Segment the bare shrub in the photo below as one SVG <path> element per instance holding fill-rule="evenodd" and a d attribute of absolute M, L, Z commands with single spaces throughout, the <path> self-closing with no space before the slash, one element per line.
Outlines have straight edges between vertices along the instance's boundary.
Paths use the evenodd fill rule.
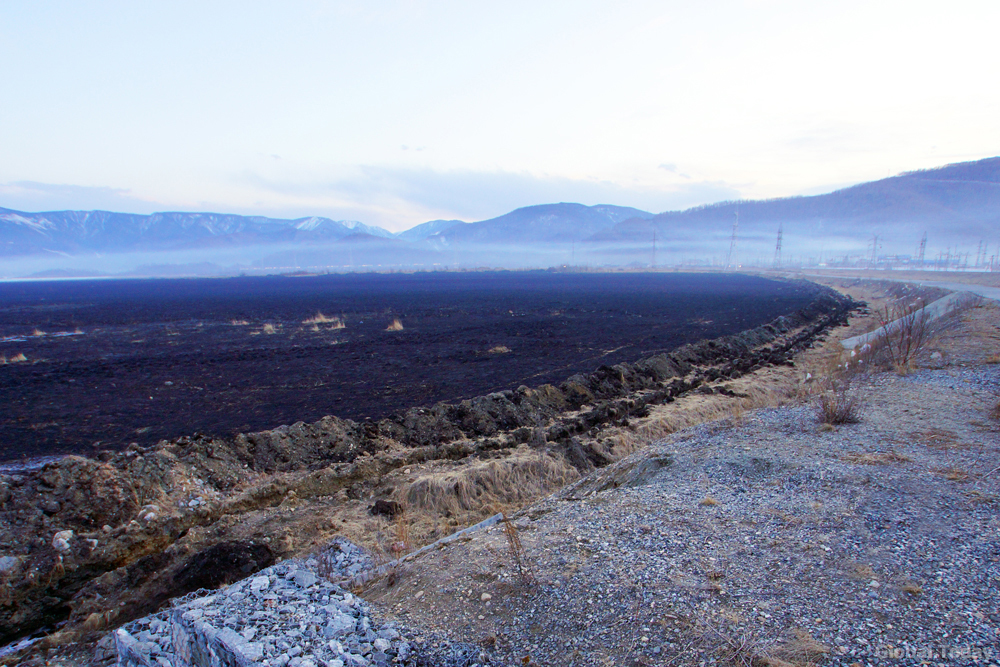
<path fill-rule="evenodd" d="M 508 554 L 514 564 L 521 582 L 526 586 L 533 584 L 535 579 L 530 562 L 520 540 L 517 528 L 509 519 L 505 514 L 503 514 L 501 519 L 505 536 L 507 540 Z"/>
<path fill-rule="evenodd" d="M 893 370 L 903 373 L 913 369 L 918 354 L 932 339 L 932 329 L 929 317 L 922 301 L 911 303 L 895 303 L 875 312 L 881 326 L 877 335 L 862 348 L 859 361 L 868 369 Z"/>
<path fill-rule="evenodd" d="M 828 388 L 819 395 L 817 402 L 817 416 L 821 424 L 840 425 L 860 422 L 865 408 L 865 402 L 862 396 L 851 388 L 849 382 L 835 379 L 828 382 Z"/>

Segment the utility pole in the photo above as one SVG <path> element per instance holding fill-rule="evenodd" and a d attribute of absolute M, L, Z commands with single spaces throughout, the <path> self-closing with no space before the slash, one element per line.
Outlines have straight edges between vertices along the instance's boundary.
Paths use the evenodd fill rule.
<path fill-rule="evenodd" d="M 655 270 L 656 264 L 656 231 L 655 226 L 653 230 L 652 251 L 652 260 L 651 265 Z"/>
<path fill-rule="evenodd" d="M 783 235 L 783 223 L 779 223 L 774 259 L 773 264 L 774 268 L 780 268 L 781 264 L 782 239 Z"/>

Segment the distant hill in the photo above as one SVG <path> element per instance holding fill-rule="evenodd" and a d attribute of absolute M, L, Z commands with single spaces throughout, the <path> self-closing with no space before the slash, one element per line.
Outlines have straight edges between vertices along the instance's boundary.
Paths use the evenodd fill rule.
<path fill-rule="evenodd" d="M 740 239 L 751 243 L 764 241 L 772 247 L 780 224 L 787 242 L 819 244 L 823 239 L 834 245 L 851 242 L 862 246 L 877 234 L 885 247 L 915 250 L 923 233 L 927 232 L 932 244 L 957 243 L 974 244 L 981 239 L 993 245 L 1000 240 L 1000 157 L 912 172 L 819 195 L 752 201 L 726 202 L 679 211 L 661 213 L 644 220 L 629 220 L 592 235 L 588 240 L 597 243 L 648 242 L 654 233 L 666 243 L 703 243 L 708 238 L 723 239 L 729 237 L 738 210 Z"/>
<path fill-rule="evenodd" d="M 217 271 L 350 270 L 359 267 L 518 267 L 676 264 L 728 262 L 733 224 L 738 217 L 737 251 L 739 263 L 769 263 L 774 255 L 778 230 L 782 228 L 784 258 L 807 260 L 868 256 L 877 237 L 879 254 L 915 254 L 925 232 L 928 236 L 927 259 L 939 254 L 971 254 L 980 248 L 992 256 L 1000 240 L 1000 157 L 906 173 L 821 195 L 727 202 L 656 214 L 629 207 L 559 203 L 524 207 L 494 218 L 471 223 L 458 220 L 432 220 L 397 234 L 355 221 L 339 221 L 321 217 L 287 219 L 208 213 L 171 212 L 140 215 L 95 211 L 28 213 L 0 208 L 0 276 L 37 275 L 71 275 L 138 270 L 171 273 L 163 267 L 178 265 L 187 272 Z"/>
<path fill-rule="evenodd" d="M 419 241 L 449 229 L 456 226 L 470 224 L 460 220 L 433 220 L 419 225 L 397 234 L 396 237 L 408 241 Z"/>
<path fill-rule="evenodd" d="M 635 218 L 641 219 L 650 218 L 654 214 L 632 208 L 606 205 L 589 206 L 573 203 L 558 203 L 521 208 L 499 217 L 466 225 L 454 226 L 430 237 L 451 244 L 475 243 L 480 244 L 565 243 L 582 240 L 602 231 L 610 229 L 620 222 Z"/>
<path fill-rule="evenodd" d="M 0 208 L 0 255 L 27 255 L 45 253 L 63 253 L 161 251 L 213 247 L 330 242 L 358 233 L 389 238 L 393 236 L 392 232 L 355 221 L 337 221 L 320 217 L 311 217 L 292 220 L 210 213 L 191 213 L 171 212 L 142 215 L 95 211 L 69 211 L 29 213 Z"/>

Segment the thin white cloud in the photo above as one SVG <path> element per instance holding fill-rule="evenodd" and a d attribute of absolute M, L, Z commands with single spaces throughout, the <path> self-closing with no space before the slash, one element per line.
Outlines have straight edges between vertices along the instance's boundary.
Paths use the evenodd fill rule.
<path fill-rule="evenodd" d="M 701 181 L 657 189 L 641 186 L 628 186 L 601 180 L 583 180 L 500 171 L 492 172 L 464 170 L 444 171 L 365 166 L 335 180 L 317 183 L 268 180 L 256 174 L 245 174 L 246 183 L 256 189 L 265 189 L 285 197 L 335 201 L 337 210 L 367 211 L 372 222 L 390 228 L 404 228 L 415 220 L 391 219 L 395 211 L 420 211 L 424 218 L 455 218 L 471 221 L 491 218 L 524 206 L 557 202 L 576 202 L 588 205 L 605 204 L 634 207 L 656 213 L 739 197 L 739 191 L 724 183 Z"/>
<path fill-rule="evenodd" d="M 133 196 L 129 190 L 121 188 L 84 186 L 68 184 L 56 184 L 27 181 L 0 184 L 0 207 L 23 211 L 34 212 L 64 210 L 103 210 L 145 214 L 164 209 L 162 204 L 143 200 Z"/>

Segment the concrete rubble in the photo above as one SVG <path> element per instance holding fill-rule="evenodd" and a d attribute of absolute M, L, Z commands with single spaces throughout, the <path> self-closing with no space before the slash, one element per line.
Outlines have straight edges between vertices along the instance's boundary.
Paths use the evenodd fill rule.
<path fill-rule="evenodd" d="M 172 607 L 123 627 L 114 633 L 119 663 L 122 667 L 233 667 L 251 665 L 266 667 L 360 667 L 388 665 L 415 665 L 414 638 L 389 623 L 379 625 L 363 601 L 330 581 L 352 578 L 373 565 L 367 553 L 346 540 L 339 539 L 315 557 L 285 561 L 218 591 L 198 591 L 175 601 Z"/>

